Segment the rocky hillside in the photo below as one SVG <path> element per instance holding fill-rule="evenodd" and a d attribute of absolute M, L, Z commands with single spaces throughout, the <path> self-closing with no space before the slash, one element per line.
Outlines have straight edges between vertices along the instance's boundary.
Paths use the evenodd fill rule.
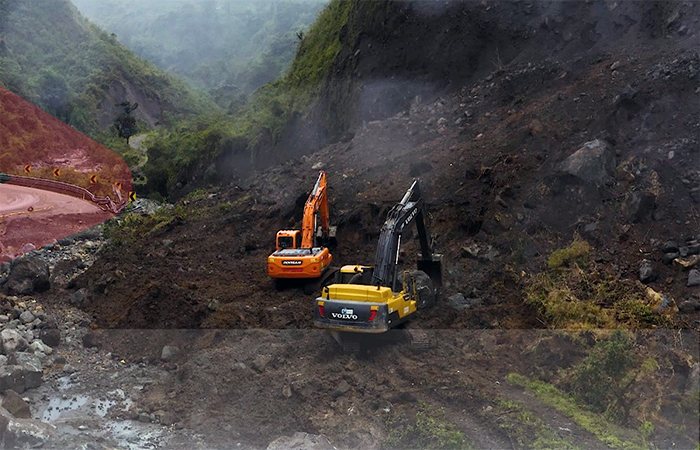
<path fill-rule="evenodd" d="M 83 18 L 69 0 L 46 1 L 4 0 L 0 2 L 0 83 L 8 89 L 84 133 L 93 133 L 108 127 L 121 112 L 117 104 L 127 101 L 140 104 L 134 116 L 152 127 L 166 116 L 187 116 L 216 109 L 211 100 L 203 97 L 178 80 L 166 74 L 144 60 L 138 58 L 118 43 L 116 39 Z"/>
<path fill-rule="evenodd" d="M 681 2 L 484 2 L 353 2 L 336 36 L 343 42 L 324 87 L 328 94 L 288 137 L 307 137 L 308 148 L 266 169 L 235 178 L 209 190 L 195 190 L 172 207 L 147 214 L 136 211 L 104 226 L 110 242 L 84 270 L 46 292 L 26 294 L 75 320 L 65 310 L 84 318 L 83 342 L 103 370 L 141 378 L 127 394 L 135 403 L 112 416 L 181 430 L 171 448 L 189 448 L 199 435 L 207 448 L 265 448 L 272 439 L 297 432 L 324 434 L 336 448 L 582 448 L 609 449 L 696 448 L 699 441 L 700 218 L 699 109 L 698 3 Z M 311 297 L 294 287 L 277 292 L 263 270 L 277 229 L 299 226 L 303 203 L 320 167 L 328 173 L 331 222 L 338 226 L 339 246 L 333 257 L 338 264 L 373 262 L 381 223 L 415 176 L 423 180 L 437 249 L 446 256 L 446 284 L 439 302 L 406 326 L 427 330 L 434 347 L 417 354 L 397 336 L 369 341 L 365 354 L 345 356 L 329 336 L 311 328 Z M 28 299 L 6 298 L 7 319 L 18 327 Z M 409 267 L 418 248 L 410 232 L 404 236 L 403 267 Z M 97 377 L 85 366 L 73 389 L 90 391 L 86 384 Z"/>

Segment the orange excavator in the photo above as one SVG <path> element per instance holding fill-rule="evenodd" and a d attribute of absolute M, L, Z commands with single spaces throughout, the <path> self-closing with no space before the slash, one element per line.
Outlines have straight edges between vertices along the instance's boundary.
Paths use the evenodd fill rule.
<path fill-rule="evenodd" d="M 285 282 L 291 279 L 302 279 L 307 280 L 304 286 L 305 292 L 310 294 L 314 292 L 319 285 L 321 278 L 330 266 L 332 259 L 329 247 L 333 247 L 336 243 L 336 227 L 330 227 L 326 175 L 324 171 L 320 171 L 319 176 L 305 204 L 302 225 L 302 230 L 281 230 L 276 233 L 276 251 L 267 258 L 267 267 L 268 275 L 275 280 L 276 287 L 280 289 L 285 286 Z"/>

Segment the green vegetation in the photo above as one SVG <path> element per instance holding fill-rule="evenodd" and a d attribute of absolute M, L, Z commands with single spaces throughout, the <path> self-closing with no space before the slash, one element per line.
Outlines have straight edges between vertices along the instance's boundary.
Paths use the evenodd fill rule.
<path fill-rule="evenodd" d="M 18 1 L 4 1 L 0 3 L 0 34 L 2 38 L 0 45 L 0 84 L 66 123 L 87 134 L 99 131 L 112 123 L 112 106 L 125 100 L 128 91 L 158 105 L 173 117 L 183 118 L 216 108 L 210 99 L 194 91 L 181 81 L 163 72 L 144 60 L 137 57 L 118 43 L 116 39 L 82 18 L 68 0 L 38 0 L 30 2 Z"/>
<path fill-rule="evenodd" d="M 498 426 L 506 432 L 512 441 L 518 444 L 517 448 L 537 450 L 584 450 L 569 440 L 562 438 L 549 426 L 520 403 L 508 400 L 499 400 L 489 417 L 495 416 Z"/>
<path fill-rule="evenodd" d="M 176 122 L 171 126 L 161 130 L 149 141 L 148 162 L 144 169 L 148 182 L 148 190 L 167 197 L 178 182 L 182 184 L 193 181 L 211 182 L 221 175 L 217 166 L 211 163 L 222 153 L 235 154 L 243 164 L 254 165 L 260 149 L 268 149 L 278 143 L 283 129 L 295 118 L 302 117 L 311 109 L 340 50 L 340 31 L 358 3 L 346 0 L 332 0 L 319 15 L 317 20 L 304 34 L 291 67 L 285 76 L 260 88 L 250 97 L 249 102 L 231 114 L 214 114 L 189 121 Z"/>
<path fill-rule="evenodd" d="M 635 384 L 640 382 L 643 377 L 651 374 L 659 367 L 654 359 L 648 358 L 640 362 L 641 357 L 637 354 L 633 337 L 627 332 L 615 329 L 609 337 L 598 342 L 589 354 L 575 367 L 570 384 L 575 397 L 586 404 L 593 411 L 604 415 L 621 423 L 626 423 L 630 415 L 632 404 L 631 391 Z"/>
<path fill-rule="evenodd" d="M 157 234 L 164 230 L 171 229 L 176 225 L 182 223 L 191 216 L 189 211 L 181 205 L 171 208 L 161 208 L 154 213 L 149 215 L 143 215 L 130 212 L 123 214 L 118 218 L 105 222 L 103 232 L 105 237 L 109 239 L 115 244 L 132 244 L 144 236 Z"/>
<path fill-rule="evenodd" d="M 106 222 L 104 226 L 104 236 L 114 244 L 118 245 L 135 243 L 147 236 L 152 236 L 161 233 L 187 221 L 199 220 L 211 217 L 220 216 L 235 212 L 244 210 L 250 205 L 251 199 L 249 195 L 244 195 L 233 201 L 217 203 L 213 202 L 209 203 L 204 202 L 207 197 L 214 192 L 197 189 L 184 198 L 177 205 L 169 207 L 162 207 L 152 214 L 146 215 L 133 211 L 133 204 L 130 203 L 120 215 Z"/>
<path fill-rule="evenodd" d="M 415 416 L 415 420 L 407 424 L 400 424 L 391 419 L 387 420 L 388 435 L 381 448 L 386 449 L 410 449 L 414 448 L 427 449 L 471 449 L 464 435 L 456 428 L 454 424 L 448 421 L 442 408 L 434 408 L 420 401 Z"/>
<path fill-rule="evenodd" d="M 512 384 L 523 387 L 534 393 L 539 399 L 563 413 L 577 424 L 591 433 L 598 439 L 610 448 L 622 450 L 645 450 L 653 448 L 646 441 L 645 433 L 635 433 L 621 428 L 611 422 L 604 416 L 586 411 L 579 406 L 574 400 L 550 384 L 535 380 L 531 380 L 521 375 L 512 373 L 508 375 L 507 380 Z"/>
<path fill-rule="evenodd" d="M 669 319 L 662 314 L 660 301 L 643 286 L 622 278 L 616 274 L 607 274 L 593 262 L 591 255 L 592 250 L 589 244 L 583 241 L 574 241 L 571 246 L 553 252 L 548 259 L 548 270 L 533 277 L 526 289 L 526 302 L 536 308 L 540 314 L 540 320 L 551 328 L 582 329 L 617 328 L 642 328 L 665 324 Z"/>
<path fill-rule="evenodd" d="M 119 41 L 131 49 L 139 56 L 147 59 L 162 68 L 173 72 L 213 93 L 220 105 L 226 108 L 233 102 L 283 75 L 294 57 L 295 50 L 300 41 L 297 36 L 313 22 L 327 0 L 292 1 L 288 0 L 244 0 L 220 2 L 212 0 L 184 0 L 177 2 L 165 0 L 150 0 L 146 2 L 126 2 L 119 0 L 73 0 L 77 7 L 89 18 L 110 32 L 115 33 Z"/>
<path fill-rule="evenodd" d="M 585 258 L 589 256 L 591 249 L 590 245 L 586 241 L 574 240 L 574 242 L 568 247 L 554 251 L 549 257 L 547 263 L 549 269 L 555 269 L 564 267 L 568 267 L 573 264 L 582 264 L 586 262 Z"/>

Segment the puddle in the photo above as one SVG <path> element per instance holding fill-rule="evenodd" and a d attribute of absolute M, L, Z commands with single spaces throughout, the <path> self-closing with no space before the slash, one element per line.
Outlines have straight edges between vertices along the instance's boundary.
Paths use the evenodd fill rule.
<path fill-rule="evenodd" d="M 105 428 L 110 431 L 114 439 L 122 446 L 131 450 L 150 450 L 159 448 L 164 442 L 164 438 L 163 433 L 160 429 L 156 430 L 149 430 L 141 424 L 129 422 L 108 421 Z"/>
<path fill-rule="evenodd" d="M 49 422 L 54 422 L 63 417 L 64 418 L 77 415 L 76 413 L 90 401 L 89 397 L 85 396 L 74 396 L 65 398 L 57 397 L 51 398 L 43 413 L 42 412 L 41 420 Z"/>
<path fill-rule="evenodd" d="M 99 399 L 84 395 L 70 395 L 64 394 L 51 396 L 44 406 L 40 416 L 41 420 L 54 424 L 58 429 L 59 433 L 72 436 L 90 436 L 107 438 L 116 443 L 119 448 L 131 450 L 151 450 L 160 448 L 166 437 L 160 426 L 132 421 L 123 421 L 111 420 L 107 418 L 111 411 L 127 411 L 134 403 L 121 388 L 107 392 Z M 59 379 L 59 391 L 64 392 L 72 386 L 71 380 L 67 376 Z"/>

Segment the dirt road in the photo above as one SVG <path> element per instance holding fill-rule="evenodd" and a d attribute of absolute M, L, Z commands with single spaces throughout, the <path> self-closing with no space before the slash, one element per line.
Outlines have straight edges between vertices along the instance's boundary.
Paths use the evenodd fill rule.
<path fill-rule="evenodd" d="M 61 194 L 24 187 L 2 184 L 0 188 L 0 262 L 5 262 L 60 239 L 108 219 L 112 215 L 101 210 L 90 202 Z"/>

